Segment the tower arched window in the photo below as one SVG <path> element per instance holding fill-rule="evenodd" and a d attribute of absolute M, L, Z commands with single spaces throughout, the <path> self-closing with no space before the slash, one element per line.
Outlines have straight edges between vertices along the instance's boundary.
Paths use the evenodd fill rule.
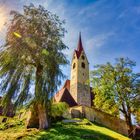
<path fill-rule="evenodd" d="M 73 66 L 73 70 L 75 68 L 76 64 L 74 62 Z"/>
<path fill-rule="evenodd" d="M 81 64 L 82 68 L 85 68 L 85 63 L 83 61 Z"/>
<path fill-rule="evenodd" d="M 83 54 L 82 57 L 83 61 L 85 58 Z"/>

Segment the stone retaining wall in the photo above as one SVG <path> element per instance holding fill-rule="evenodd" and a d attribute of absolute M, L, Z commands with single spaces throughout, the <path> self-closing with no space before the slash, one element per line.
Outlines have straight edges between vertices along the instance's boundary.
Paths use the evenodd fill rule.
<path fill-rule="evenodd" d="M 84 117 L 88 119 L 89 120 L 94 122 L 94 121 L 107 127 L 121 134 L 128 135 L 127 128 L 127 126 L 124 120 L 118 118 L 110 115 L 101 111 L 97 110 L 97 109 L 84 106 L 74 106 L 76 107 L 72 107 L 70 108 L 70 112 L 73 118 L 74 117 L 78 117 L 79 112 L 80 114 L 79 118 L 80 117 Z"/>

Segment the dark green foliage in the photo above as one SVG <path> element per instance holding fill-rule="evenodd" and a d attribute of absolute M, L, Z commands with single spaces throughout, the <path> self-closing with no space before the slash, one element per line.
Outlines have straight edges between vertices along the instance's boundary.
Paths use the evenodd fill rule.
<path fill-rule="evenodd" d="M 62 113 L 65 113 L 67 111 L 68 107 L 69 107 L 67 103 L 63 102 L 58 102 L 60 103 L 56 103 L 52 104 L 51 109 L 51 115 L 53 118 L 60 117 L 64 114 Z"/>
<path fill-rule="evenodd" d="M 67 103 L 63 102 L 58 102 L 60 103 L 53 103 L 51 107 L 51 113 L 50 111 L 51 120 L 54 124 L 54 122 L 62 121 L 64 119 L 63 115 L 65 114 L 63 113 L 68 113 L 68 107 L 69 107 Z"/>

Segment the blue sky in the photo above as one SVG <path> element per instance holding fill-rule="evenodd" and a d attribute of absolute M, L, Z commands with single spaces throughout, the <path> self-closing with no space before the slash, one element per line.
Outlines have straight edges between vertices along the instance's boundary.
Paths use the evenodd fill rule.
<path fill-rule="evenodd" d="M 23 4 L 24 5 L 32 3 L 36 5 L 43 5 L 47 9 L 54 13 L 56 13 L 61 19 L 65 19 L 66 21 L 65 27 L 68 32 L 65 36 L 64 41 L 69 48 L 65 53 L 70 61 L 72 56 L 73 51 L 77 46 L 78 39 L 78 35 L 81 30 L 82 34 L 82 38 L 85 51 L 89 60 L 90 66 L 90 70 L 93 70 L 93 65 L 100 64 L 108 62 L 114 62 L 114 59 L 118 57 L 128 57 L 133 60 L 136 61 L 137 65 L 135 69 L 135 73 L 140 71 L 140 0 L 0 0 L 0 17 L 5 17 L 5 21 L 8 16 L 9 10 L 17 10 L 22 11 Z M 3 42 L 5 34 L 5 30 L 3 27 L 0 31 L 0 45 Z M 63 68 L 64 73 L 69 79 L 70 75 L 70 65 Z"/>

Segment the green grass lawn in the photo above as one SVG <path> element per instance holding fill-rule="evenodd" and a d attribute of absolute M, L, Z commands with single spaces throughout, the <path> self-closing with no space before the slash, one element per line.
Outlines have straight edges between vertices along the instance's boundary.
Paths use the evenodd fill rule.
<path fill-rule="evenodd" d="M 36 129 L 26 129 L 24 124 L 20 121 L 16 121 L 16 123 L 10 127 L 9 128 L 5 128 L 6 125 L 11 123 L 11 121 L 10 121 L 6 124 L 5 125 L 3 124 L 0 125 L 1 130 L 0 131 L 0 140 L 13 140 L 17 139 L 26 140 L 86 140 L 84 139 L 89 140 L 130 140 L 130 139 L 126 137 L 111 130 L 99 125 L 92 123 L 85 119 L 81 122 L 75 123 L 65 123 L 59 122 L 52 125 L 52 126 L 53 127 L 46 131 L 40 131 Z"/>

